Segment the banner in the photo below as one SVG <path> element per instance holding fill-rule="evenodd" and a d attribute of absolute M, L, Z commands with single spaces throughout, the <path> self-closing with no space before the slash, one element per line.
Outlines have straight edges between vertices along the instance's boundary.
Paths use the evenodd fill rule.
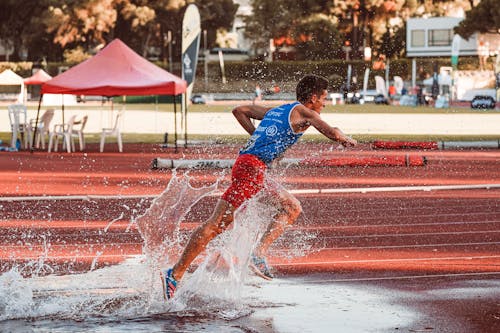
<path fill-rule="evenodd" d="M 454 35 L 453 42 L 452 40 L 451 58 L 451 62 L 454 70 L 455 69 L 456 69 L 458 64 L 458 60 L 460 48 L 461 37 L 458 35 Z"/>
<path fill-rule="evenodd" d="M 190 4 L 187 8 L 182 23 L 182 51 L 181 55 L 182 71 L 182 77 L 187 83 L 187 88 L 186 92 L 183 96 L 183 100 L 181 108 L 182 113 L 181 126 L 183 129 L 185 140 L 184 145 L 187 146 L 187 104 L 190 99 L 192 92 L 195 78 L 200 40 L 201 30 L 201 21 L 198 8 L 194 4 Z"/>
<path fill-rule="evenodd" d="M 458 62 L 459 54 L 460 50 L 461 38 L 458 34 L 455 34 L 453 38 L 451 52 L 451 58 L 452 70 L 455 71 L 458 69 Z M 452 100 L 456 100 L 457 98 L 457 93 L 455 85 L 455 73 L 452 73 L 451 95 L 450 98 Z"/>
<path fill-rule="evenodd" d="M 199 9 L 194 4 L 190 4 L 185 12 L 182 25 L 182 53 L 181 57 L 182 69 L 182 77 L 187 83 L 187 98 L 189 99 L 191 95 L 194 83 L 198 58 L 198 54 L 201 34 L 200 19 Z"/>

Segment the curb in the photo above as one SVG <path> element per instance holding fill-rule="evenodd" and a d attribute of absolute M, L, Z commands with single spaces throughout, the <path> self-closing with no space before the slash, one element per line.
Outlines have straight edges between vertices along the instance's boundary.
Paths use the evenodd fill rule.
<path fill-rule="evenodd" d="M 436 141 L 422 142 L 400 141 L 374 141 L 371 145 L 373 149 L 416 149 L 432 150 L 459 149 L 474 149 L 472 148 L 481 149 L 500 149 L 500 140 L 490 140 L 488 141 Z"/>

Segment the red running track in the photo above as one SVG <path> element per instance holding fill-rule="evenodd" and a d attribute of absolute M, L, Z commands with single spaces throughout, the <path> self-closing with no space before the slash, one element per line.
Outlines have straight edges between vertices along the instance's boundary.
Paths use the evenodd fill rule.
<path fill-rule="evenodd" d="M 500 272 L 500 188 L 432 191 L 413 191 L 411 186 L 500 184 L 500 153 L 496 151 L 470 151 L 425 151 L 428 165 L 415 167 L 365 167 L 305 166 L 272 171 L 290 190 L 388 187 L 387 191 L 360 193 L 298 194 L 305 211 L 297 222 L 273 247 L 270 261 L 279 272 L 304 274 L 313 271 L 331 271 L 370 276 L 390 272 L 414 274 Z M 88 269 L 92 265 L 108 265 L 141 253 L 142 241 L 131 218 L 145 212 L 153 197 L 163 191 L 171 175 L 170 171 L 150 170 L 151 162 L 154 157 L 179 158 L 229 158 L 237 152 L 237 146 L 195 147 L 176 153 L 169 149 L 147 146 L 128 146 L 128 153 L 57 153 L 6 153 L 1 155 L 2 212 L 0 244 L 0 270 L 5 271 L 14 265 L 40 259 L 58 273 Z M 397 153 L 372 151 L 366 147 L 362 150 L 337 151 L 325 144 L 300 144 L 290 152 L 290 157 L 324 158 L 341 156 L 356 159 L 371 159 Z M 213 206 L 215 198 L 203 199 L 188 216 L 188 222 L 181 228 L 186 232 L 205 219 Z M 34 200 L 6 201 L 5 197 L 46 196 L 51 195 L 102 195 L 110 198 L 59 200 Z M 217 179 L 218 171 L 191 171 L 195 178 L 194 186 L 207 184 Z M 390 192 L 392 186 L 408 187 L 407 191 Z M 140 196 L 136 198 L 119 198 L 128 195 Z M 303 243 L 289 247 L 298 240 Z"/>
<path fill-rule="evenodd" d="M 500 154 L 499 150 L 427 151 L 373 151 L 366 145 L 355 150 L 337 151 L 330 144 L 297 144 L 286 157 L 319 159 L 340 157 L 358 159 L 407 154 L 426 157 L 427 164 L 423 166 L 326 166 L 294 167 L 272 171 L 273 176 L 280 178 L 287 188 L 297 191 L 304 211 L 298 221 L 272 247 L 269 259 L 278 276 L 289 277 L 293 275 L 307 283 L 320 283 L 331 289 L 346 283 L 361 288 L 370 284 L 385 288 L 394 298 L 395 303 L 415 309 L 420 315 L 415 326 L 399 331 L 425 331 L 458 333 L 481 332 L 498 332 L 500 328 L 498 305 L 500 273 L 500 188 L 474 185 L 500 184 Z M 131 218 L 145 212 L 153 198 L 164 190 L 173 173 L 166 170 L 150 170 L 153 158 L 220 159 L 234 158 L 240 146 L 192 147 L 175 152 L 152 145 L 126 145 L 124 153 L 97 153 L 97 146 L 90 145 L 88 153 L 0 153 L 0 272 L 6 271 L 16 264 L 24 274 L 70 274 L 121 262 L 126 258 L 142 254 L 142 241 Z M 181 232 L 186 235 L 209 215 L 217 197 L 208 197 L 197 204 L 182 225 Z M 194 187 L 212 183 L 222 174 L 220 170 L 191 170 Z M 72 199 L 43 199 L 36 196 L 69 196 L 77 196 Z M 457 189 L 429 190 L 431 186 L 458 186 Z M 336 191 L 354 188 L 368 190 L 345 192 Z M 324 193 L 308 193 L 309 189 L 321 189 Z M 227 186 L 227 172 L 221 187 Z"/>

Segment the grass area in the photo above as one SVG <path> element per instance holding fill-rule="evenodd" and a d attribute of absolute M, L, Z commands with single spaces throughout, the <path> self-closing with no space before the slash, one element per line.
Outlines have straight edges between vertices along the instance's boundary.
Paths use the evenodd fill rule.
<path fill-rule="evenodd" d="M 481 136 L 473 135 L 409 135 L 399 134 L 397 135 L 354 135 L 352 136 L 360 142 L 372 142 L 376 140 L 403 141 L 477 141 L 500 140 L 500 135 L 485 135 Z M 209 144 L 243 144 L 248 139 L 248 135 L 205 135 L 197 134 L 188 136 L 188 141 L 200 141 Z M 163 143 L 164 138 L 162 134 L 149 134 L 126 133 L 122 134 L 123 143 L 145 143 L 156 144 Z M 305 134 L 301 141 L 310 142 L 327 142 L 330 140 L 319 134 Z M 96 133 L 89 133 L 84 136 L 87 143 L 100 143 L 100 134 Z M 2 140 L 4 145 L 10 144 L 10 133 L 6 132 L 0 132 L 0 140 Z M 112 138 L 106 138 L 106 143 L 116 143 L 116 139 Z M 168 143 L 174 144 L 174 136 L 169 134 Z M 179 135 L 178 140 L 185 139 Z"/>

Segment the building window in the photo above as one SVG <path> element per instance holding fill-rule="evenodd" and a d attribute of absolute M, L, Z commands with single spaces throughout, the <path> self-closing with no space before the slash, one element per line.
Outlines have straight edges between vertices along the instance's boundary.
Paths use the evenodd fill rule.
<path fill-rule="evenodd" d="M 451 46 L 452 42 L 453 36 L 452 30 L 448 29 L 437 29 L 435 30 L 429 30 L 428 42 L 428 46 Z"/>
<path fill-rule="evenodd" d="M 425 31 L 423 30 L 413 30 L 411 33 L 411 46 L 414 47 L 424 47 L 425 45 Z"/>

